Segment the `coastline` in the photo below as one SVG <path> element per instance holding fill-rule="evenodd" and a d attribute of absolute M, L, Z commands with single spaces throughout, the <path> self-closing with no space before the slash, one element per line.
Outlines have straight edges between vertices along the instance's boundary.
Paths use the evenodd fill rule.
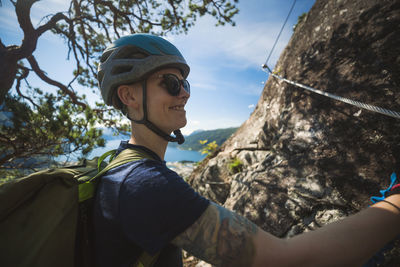
<path fill-rule="evenodd" d="M 166 164 L 168 168 L 174 171 L 179 175 L 185 180 L 189 177 L 193 170 L 196 166 L 197 162 L 189 161 L 177 161 L 173 162 L 167 162 Z"/>

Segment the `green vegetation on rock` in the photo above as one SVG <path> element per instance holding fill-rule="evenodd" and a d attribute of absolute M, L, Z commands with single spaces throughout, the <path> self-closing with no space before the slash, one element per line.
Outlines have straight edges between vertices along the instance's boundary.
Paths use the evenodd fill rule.
<path fill-rule="evenodd" d="M 302 13 L 298 18 L 298 21 L 297 22 L 293 27 L 293 31 L 295 31 L 298 25 L 302 23 L 305 19 L 307 15 L 307 13 L 306 12 Z"/>
<path fill-rule="evenodd" d="M 208 140 L 200 140 L 199 143 L 204 145 L 204 146 L 201 150 L 201 154 L 206 154 L 208 156 L 212 154 L 217 150 L 218 146 L 219 145 L 215 142 L 217 141 L 208 142 Z"/>
<path fill-rule="evenodd" d="M 238 158 L 234 158 L 229 164 L 228 167 L 230 172 L 233 174 L 241 172 L 243 168 L 243 164 Z"/>

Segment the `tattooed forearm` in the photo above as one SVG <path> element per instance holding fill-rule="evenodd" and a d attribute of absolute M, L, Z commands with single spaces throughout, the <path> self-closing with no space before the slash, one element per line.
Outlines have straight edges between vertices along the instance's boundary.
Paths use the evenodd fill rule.
<path fill-rule="evenodd" d="M 190 227 L 173 241 L 174 244 L 181 247 L 197 257 L 218 266 L 251 266 L 255 253 L 255 249 L 253 239 L 257 231 L 257 226 L 248 220 L 212 202 L 199 219 Z"/>

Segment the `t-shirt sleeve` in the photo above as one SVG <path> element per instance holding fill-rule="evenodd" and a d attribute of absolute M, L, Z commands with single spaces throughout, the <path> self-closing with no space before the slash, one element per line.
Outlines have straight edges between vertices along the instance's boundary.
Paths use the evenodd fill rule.
<path fill-rule="evenodd" d="M 155 161 L 147 160 L 138 166 L 127 178 L 124 182 L 121 188 L 120 195 L 119 213 L 124 234 L 128 239 L 151 254 L 158 252 L 174 238 L 185 230 L 195 222 L 209 205 L 209 201 L 196 192 L 177 174 L 169 169 L 161 163 Z"/>

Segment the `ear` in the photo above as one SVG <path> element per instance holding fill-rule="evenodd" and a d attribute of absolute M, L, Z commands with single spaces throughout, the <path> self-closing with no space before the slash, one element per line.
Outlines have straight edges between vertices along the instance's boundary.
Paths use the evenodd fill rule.
<path fill-rule="evenodd" d="M 140 106 L 138 91 L 133 85 L 120 85 L 117 90 L 117 92 L 118 96 L 122 103 L 128 107 L 132 107 L 136 109 Z"/>

